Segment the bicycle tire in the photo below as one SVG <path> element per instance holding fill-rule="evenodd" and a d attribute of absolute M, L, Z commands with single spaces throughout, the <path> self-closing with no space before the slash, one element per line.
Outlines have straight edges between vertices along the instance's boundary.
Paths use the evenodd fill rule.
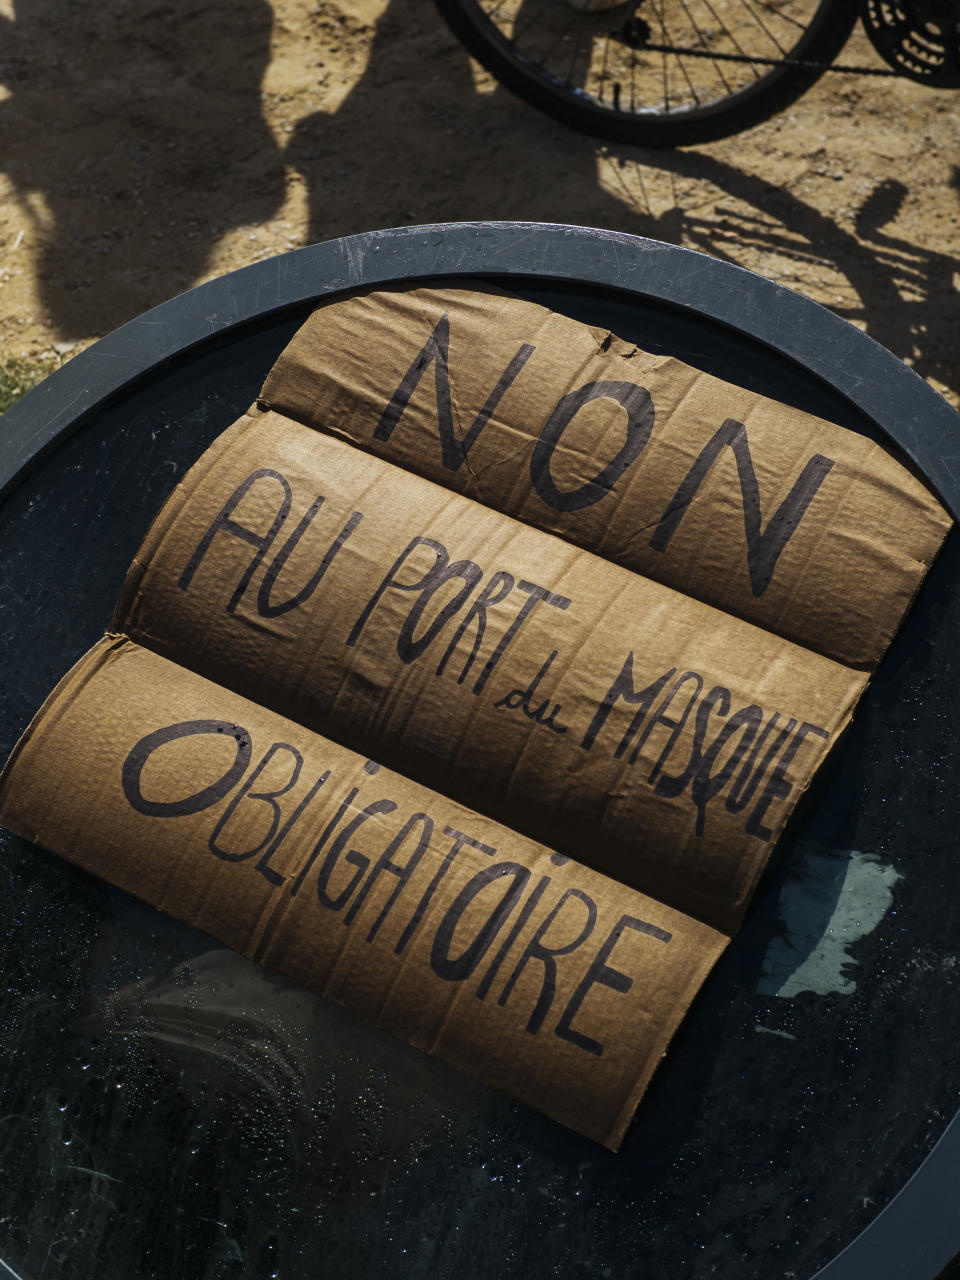
<path fill-rule="evenodd" d="M 793 0 L 643 0 L 603 14 L 580 13 L 560 0 L 435 0 L 442 17 L 466 49 L 507 89 L 560 122 L 598 138 L 622 144 L 665 147 L 712 141 L 756 125 L 789 106 L 817 81 L 844 45 L 857 20 L 857 0 L 810 0 L 809 18 L 783 17 Z M 657 18 L 664 35 L 669 35 L 665 14 L 670 7 L 674 26 L 693 33 L 698 49 L 678 52 L 661 51 L 626 41 L 611 24 L 637 21 L 645 12 Z M 612 43 L 624 45 L 631 51 L 616 50 L 622 68 L 630 67 L 631 101 L 628 107 L 616 80 L 606 101 L 603 72 L 596 72 L 596 44 L 603 46 L 604 71 Z M 713 64 L 721 87 L 716 96 L 702 99 L 692 87 L 691 65 L 698 62 Z M 635 89 L 638 71 L 652 84 L 658 56 L 663 93 L 659 101 L 653 92 L 637 103 Z M 538 53 L 545 39 L 578 45 L 564 50 L 569 69 L 566 74 L 550 61 L 554 52 Z M 670 101 L 667 58 L 674 59 L 674 74 L 691 86 L 687 101 Z M 755 18 L 753 29 L 747 32 L 742 14 L 733 32 L 722 16 L 736 7 Z M 691 15 L 695 3 L 720 27 L 706 32 Z M 734 68 L 749 68 L 750 82 L 733 86 Z M 768 38 L 768 26 L 776 25 L 795 36 Z M 572 77 L 571 71 L 579 57 L 588 74 Z M 757 53 L 742 48 L 748 33 Z M 523 10 L 531 1 L 536 7 L 532 17 Z M 565 22 L 565 35 L 557 36 L 557 28 Z M 521 31 L 516 30 L 518 17 L 524 18 Z"/>

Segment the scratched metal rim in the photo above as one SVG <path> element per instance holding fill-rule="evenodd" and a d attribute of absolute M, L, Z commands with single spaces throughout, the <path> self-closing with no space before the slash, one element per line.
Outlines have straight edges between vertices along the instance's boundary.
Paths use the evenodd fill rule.
<path fill-rule="evenodd" d="M 960 416 L 912 370 L 861 331 L 814 302 L 749 271 L 693 251 L 655 241 L 599 229 L 541 223 L 485 222 L 424 225 L 364 233 L 306 247 L 242 268 L 163 303 L 106 336 L 51 375 L 3 415 L 0 427 L 0 495 L 15 485 L 50 448 L 66 439 L 99 409 L 184 354 L 243 326 L 353 289 L 440 277 L 499 276 L 606 289 L 641 300 L 664 303 L 745 337 L 793 361 L 863 413 L 913 461 L 955 517 L 960 518 Z M 960 1252 L 960 1223 L 953 1190 L 960 1163 L 960 1111 L 917 1170 L 868 1227 L 812 1278 L 821 1280 L 933 1280 Z"/>
<path fill-rule="evenodd" d="M 852 325 L 807 298 L 751 272 L 691 250 L 618 232 L 555 224 L 511 222 L 475 222 L 416 226 L 369 232 L 316 244 L 247 266 L 173 298 L 114 331 L 55 372 L 4 415 L 0 443 L 0 495 L 32 461 L 105 402 L 185 352 L 240 325 L 349 290 L 416 278 L 492 275 L 554 281 L 608 289 L 676 307 L 742 335 L 793 360 L 866 414 L 916 465 L 953 514 L 960 520 L 960 418 L 947 402 L 897 358 Z"/>

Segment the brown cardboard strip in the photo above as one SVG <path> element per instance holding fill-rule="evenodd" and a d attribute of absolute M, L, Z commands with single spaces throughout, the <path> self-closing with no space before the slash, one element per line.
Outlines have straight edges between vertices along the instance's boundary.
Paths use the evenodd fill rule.
<path fill-rule="evenodd" d="M 671 910 L 120 638 L 107 637 L 91 650 L 55 690 L 24 736 L 0 778 L 0 820 L 4 825 L 300 983 L 360 1012 L 414 1045 L 466 1070 L 615 1150 L 652 1073 L 726 938 Z"/>
<path fill-rule="evenodd" d="M 950 524 L 949 516 L 920 482 L 883 449 L 860 435 L 748 391 L 526 301 L 479 287 L 380 291 L 330 303 L 316 310 L 285 350 L 264 385 L 260 402 L 311 426 L 328 431 L 458 492 L 851 666 L 870 669 L 880 660 Z"/>
<path fill-rule="evenodd" d="M 373 755 L 417 781 L 727 932 L 736 928 L 774 841 L 824 756 L 847 722 L 867 677 L 469 500 L 327 435 L 270 412 L 253 412 L 237 423 L 189 473 L 158 517 L 128 577 L 111 629 L 355 750 Z"/>

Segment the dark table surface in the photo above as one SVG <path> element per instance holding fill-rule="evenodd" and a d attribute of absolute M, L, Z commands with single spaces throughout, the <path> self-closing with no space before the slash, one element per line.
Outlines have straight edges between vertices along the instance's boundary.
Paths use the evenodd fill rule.
<path fill-rule="evenodd" d="M 0 918 L 0 1276 L 178 1280 L 334 1276 L 722 1277 L 808 1280 L 866 1229 L 864 1241 L 829 1267 L 829 1278 L 933 1277 L 960 1245 L 960 1220 L 951 1189 L 960 1170 L 960 1144 L 951 1128 L 905 1198 L 895 1196 L 945 1133 L 960 1092 L 960 882 L 954 849 L 960 816 L 957 545 L 952 536 L 858 711 L 851 732 L 780 848 L 743 930 L 707 984 L 617 1157 L 422 1056 L 22 841 L 2 833 Z M 466 229 L 421 228 L 338 242 L 240 272 L 150 313 L 69 365 L 0 422 L 0 464 L 8 489 L 0 510 L 0 750 L 5 756 L 52 685 L 103 630 L 130 559 L 165 494 L 203 449 L 252 402 L 270 365 L 317 299 L 387 279 L 482 275 L 530 298 L 877 437 L 906 421 L 904 444 L 921 466 L 935 454 L 934 478 L 947 498 L 959 422 L 937 408 L 928 389 L 867 339 L 803 299 L 697 254 L 603 233 L 508 227 L 470 240 Z M 812 353 L 805 367 L 795 346 L 798 315 Z"/>

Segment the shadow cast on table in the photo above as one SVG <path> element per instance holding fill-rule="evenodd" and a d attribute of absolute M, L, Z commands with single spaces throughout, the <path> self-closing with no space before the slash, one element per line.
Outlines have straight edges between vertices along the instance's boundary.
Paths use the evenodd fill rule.
<path fill-rule="evenodd" d="M 150 0 L 105 0 L 94 22 L 85 6 L 55 0 L 17 1 L 15 20 L 0 19 L 0 82 L 10 94 L 0 105 L 4 135 L 16 140 L 0 160 L 23 211 L 40 232 L 38 291 L 42 307 L 65 340 L 107 331 L 205 277 L 224 234 L 276 218 L 294 180 L 305 183 L 310 241 L 400 224 L 481 219 L 536 220 L 600 226 L 678 243 L 733 261 L 770 262 L 769 274 L 801 287 L 819 275 L 836 273 L 846 281 L 838 310 L 916 368 L 960 394 L 960 375 L 948 347 L 960 257 L 918 249 L 889 230 L 908 191 L 900 178 L 879 179 L 847 229 L 827 211 L 730 161 L 737 142 L 677 152 L 625 148 L 615 153 L 559 125 L 480 77 L 430 5 L 418 0 L 390 0 L 372 35 L 368 65 L 336 111 L 317 111 L 300 119 L 282 150 L 263 114 L 262 85 L 271 51 L 273 15 L 269 0 L 234 0 L 227 27 L 209 6 L 185 0 L 175 22 Z M 320 3 L 311 12 L 316 39 L 302 57 L 321 76 L 339 32 L 362 41 L 369 33 L 342 3 Z"/>

